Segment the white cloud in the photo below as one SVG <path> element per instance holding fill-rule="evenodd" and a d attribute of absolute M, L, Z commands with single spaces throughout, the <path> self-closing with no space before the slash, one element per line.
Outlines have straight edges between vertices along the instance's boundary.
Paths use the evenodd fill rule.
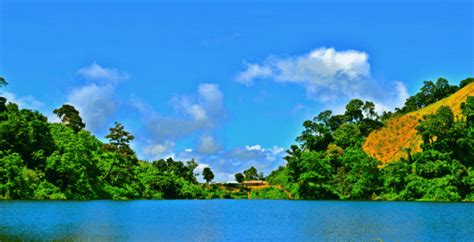
<path fill-rule="evenodd" d="M 222 108 L 223 100 L 223 94 L 220 90 L 218 84 L 204 83 L 200 84 L 198 88 L 198 92 L 203 101 L 202 101 L 204 105 L 208 106 L 209 109 L 218 109 Z"/>
<path fill-rule="evenodd" d="M 373 100 L 373 101 L 375 105 L 375 110 L 377 113 L 381 113 L 384 111 L 393 111 L 395 108 L 402 107 L 409 96 L 406 85 L 402 82 L 400 81 L 396 81 L 395 80 L 393 89 L 394 90 L 385 92 L 385 97 L 381 99 L 377 99 Z M 372 99 L 369 97 L 365 98 L 368 99 Z"/>
<path fill-rule="evenodd" d="M 195 120 L 197 121 L 204 122 L 208 120 L 208 116 L 207 112 L 204 107 L 200 104 L 194 103 L 195 102 L 188 97 L 186 96 L 178 96 L 180 97 L 175 97 L 171 100 L 175 108 L 176 109 L 190 116 Z"/>
<path fill-rule="evenodd" d="M 81 68 L 77 71 L 77 74 L 83 77 L 88 80 L 102 80 L 114 82 L 125 80 L 129 79 L 129 75 L 126 73 L 114 68 L 110 68 L 104 67 L 100 65 L 95 62 L 94 62 L 89 66 L 88 66 Z"/>
<path fill-rule="evenodd" d="M 157 144 L 153 144 L 145 146 L 143 150 L 143 155 L 144 155 L 146 159 L 155 160 L 156 160 L 169 157 L 174 156 L 174 153 L 172 151 L 175 145 L 175 143 L 170 141 L 168 141 L 161 143 Z"/>
<path fill-rule="evenodd" d="M 250 85 L 252 84 L 254 79 L 259 78 L 263 78 L 270 77 L 272 74 L 272 70 L 271 68 L 267 66 L 263 66 L 256 64 L 250 64 L 246 63 L 246 70 L 238 74 L 236 78 L 239 82 L 246 85 Z"/>
<path fill-rule="evenodd" d="M 132 100 L 132 105 L 138 109 L 146 123 L 147 134 L 149 134 L 154 141 L 161 141 L 174 139 L 200 131 L 209 130 L 215 127 L 224 116 L 223 103 L 223 95 L 219 88 L 219 86 L 215 84 L 203 83 L 198 86 L 197 94 L 191 95 L 179 95 L 172 98 L 170 102 L 175 111 L 173 115 L 162 115 L 155 111 L 148 105 L 138 100 Z"/>
<path fill-rule="evenodd" d="M 32 96 L 17 97 L 16 95 L 10 92 L 2 92 L 0 95 L 6 98 L 8 103 L 13 103 L 18 104 L 19 108 L 37 110 L 44 106 L 44 104 L 40 101 L 36 99 Z"/>
<path fill-rule="evenodd" d="M 218 145 L 213 137 L 208 135 L 204 135 L 200 137 L 197 149 L 200 152 L 204 154 L 211 154 L 215 153 L 220 150 L 220 146 Z"/>
<path fill-rule="evenodd" d="M 402 105 L 407 96 L 402 82 L 386 83 L 375 80 L 371 77 L 370 66 L 368 61 L 369 57 L 367 53 L 355 50 L 350 50 L 338 51 L 333 48 L 318 48 L 303 55 L 281 58 L 273 56 L 267 58 L 262 64 L 246 64 L 246 69 L 237 75 L 236 80 L 246 85 L 250 84 L 257 79 L 270 79 L 279 83 L 293 83 L 304 87 L 309 97 L 324 103 L 329 103 L 333 107 L 339 106 L 353 98 L 359 98 L 373 101 L 381 106 L 391 108 Z"/>
<path fill-rule="evenodd" d="M 110 121 L 111 116 L 115 113 L 118 104 L 114 98 L 115 92 L 114 87 L 110 85 L 103 85 L 91 84 L 73 89 L 71 93 L 68 95 L 67 102 L 71 104 L 77 108 L 86 125 L 86 129 L 96 132 L 104 128 Z"/>
<path fill-rule="evenodd" d="M 245 146 L 246 149 L 250 151 L 253 150 L 262 150 L 262 149 L 261 145 L 257 144 L 256 145 L 250 146 L 249 145 Z"/>
<path fill-rule="evenodd" d="M 246 70 L 238 75 L 238 80 L 248 83 L 253 81 L 254 79 L 271 77 L 278 82 L 289 82 L 298 83 L 305 86 L 309 92 L 313 92 L 320 88 L 332 90 L 339 90 L 348 93 L 358 87 L 362 81 L 370 77 L 370 66 L 368 62 L 368 56 L 366 53 L 353 50 L 341 51 L 337 51 L 333 48 L 318 48 L 304 55 L 286 58 L 270 57 L 262 64 L 248 64 Z"/>
<path fill-rule="evenodd" d="M 397 81 L 395 82 L 396 98 L 398 99 L 396 103 L 395 102 L 395 107 L 399 107 L 403 106 L 405 102 L 410 96 L 407 89 L 406 85 L 402 82 L 401 81 Z"/>
<path fill-rule="evenodd" d="M 202 173 L 204 169 L 204 168 L 209 167 L 209 165 L 204 163 L 199 163 L 197 167 L 195 168 L 194 172 L 197 173 L 202 174 Z"/>

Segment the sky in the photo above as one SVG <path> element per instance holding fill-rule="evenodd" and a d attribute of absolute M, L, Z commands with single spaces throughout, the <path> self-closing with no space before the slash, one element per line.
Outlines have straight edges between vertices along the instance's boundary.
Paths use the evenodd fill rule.
<path fill-rule="evenodd" d="M 116 120 L 122 124 L 137 137 L 132 144 L 139 158 L 150 161 L 168 157 L 182 160 L 195 159 L 199 163 L 198 172 L 208 165 L 215 172 L 217 182 L 233 180 L 234 174 L 253 166 L 266 175 L 284 163 L 285 152 L 302 130 L 302 122 L 329 108 L 339 114 L 350 99 L 357 98 L 374 101 L 379 112 L 402 106 L 407 97 L 417 92 L 424 81 L 444 77 L 454 84 L 474 73 L 473 1 L 191 1 L 24 1 L 0 0 L 0 73 L 10 84 L 1 94 L 22 107 L 42 111 L 52 123 L 59 121 L 51 112 L 65 103 L 73 104 L 80 112 L 86 124 L 86 128 L 102 140 Z"/>

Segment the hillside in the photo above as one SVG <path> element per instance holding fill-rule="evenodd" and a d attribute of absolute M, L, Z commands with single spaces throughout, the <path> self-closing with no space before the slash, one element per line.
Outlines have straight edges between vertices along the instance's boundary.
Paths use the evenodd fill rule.
<path fill-rule="evenodd" d="M 444 105 L 449 106 L 453 111 L 456 116 L 461 115 L 460 104 L 465 101 L 468 96 L 474 96 L 474 83 L 471 83 L 450 96 L 419 110 L 400 116 L 389 119 L 384 127 L 371 133 L 363 145 L 363 150 L 368 154 L 378 159 L 384 163 L 390 162 L 407 156 L 405 149 L 410 148 L 413 152 L 417 152 L 421 151 L 420 144 L 422 142 L 415 129 L 423 115 L 434 113 L 438 108 Z"/>

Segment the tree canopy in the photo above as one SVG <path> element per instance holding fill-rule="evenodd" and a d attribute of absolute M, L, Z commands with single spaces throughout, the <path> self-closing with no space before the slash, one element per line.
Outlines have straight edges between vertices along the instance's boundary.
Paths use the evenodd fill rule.
<path fill-rule="evenodd" d="M 78 132 L 84 128 L 85 128 L 85 123 L 83 122 L 78 110 L 76 110 L 74 106 L 68 104 L 64 104 L 59 108 L 54 110 L 53 113 L 57 115 L 61 120 L 64 125 L 71 128 L 76 132 Z"/>
<path fill-rule="evenodd" d="M 416 129 L 421 139 L 422 152 L 414 153 L 407 148 L 408 157 L 382 165 L 380 161 L 366 154 L 361 147 L 369 133 L 383 126 L 383 121 L 377 113 L 373 102 L 354 99 L 349 102 L 344 113 L 335 115 L 328 109 L 303 123 L 303 130 L 286 152 L 286 163 L 266 177 L 253 166 L 234 175 L 239 183 L 250 180 L 267 180 L 271 185 L 263 189 L 251 190 L 242 186 L 236 190 L 223 188 L 224 184 L 209 183 L 214 180 L 214 173 L 209 166 L 203 169 L 202 175 L 207 184 L 200 184 L 196 179 L 198 163 L 194 160 L 178 161 L 171 158 L 151 161 L 140 160 L 130 145 L 135 137 L 119 122 L 115 122 L 106 136 L 107 142 L 103 142 L 87 131 L 78 110 L 67 103 L 53 112 L 61 119 L 62 123 L 49 123 L 47 117 L 37 111 L 19 108 L 17 104 L 11 103 L 4 97 L 0 97 L 0 199 L 185 199 L 208 198 L 288 198 L 287 193 L 297 199 L 401 200 L 460 201 L 474 201 L 474 96 L 469 96 L 460 106 L 461 113 L 456 116 L 448 106 L 441 106 L 435 112 L 420 119 Z M 450 85 L 444 78 L 434 82 L 426 81 L 420 92 L 409 98 L 398 114 L 411 111 L 430 104 L 473 82 L 471 77 L 463 80 L 459 87 Z M 2 77 L 0 86 L 6 86 L 6 82 Z"/>

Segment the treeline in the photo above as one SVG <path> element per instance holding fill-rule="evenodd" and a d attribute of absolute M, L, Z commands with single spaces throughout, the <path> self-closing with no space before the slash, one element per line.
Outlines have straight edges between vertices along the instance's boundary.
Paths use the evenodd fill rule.
<path fill-rule="evenodd" d="M 423 138 L 422 151 L 414 154 L 407 148 L 408 158 L 393 162 L 381 167 L 381 162 L 362 151 L 362 144 L 369 133 L 373 130 L 383 126 L 383 121 L 393 115 L 398 115 L 419 109 L 450 95 L 459 89 L 474 81 L 473 77 L 463 80 L 459 86 L 452 86 L 444 79 L 440 78 L 436 83 L 429 81 L 425 83 L 420 92 L 408 99 L 403 107 L 394 113 L 384 113 L 384 118 L 378 116 L 374 111 L 373 103 L 354 99 L 347 104 L 345 113 L 340 115 L 332 115 L 331 111 L 323 111 L 313 119 L 303 122 L 304 131 L 296 139 L 298 143 L 291 146 L 286 157 L 287 165 L 273 172 L 268 179 L 272 184 L 280 184 L 294 193 L 294 197 L 305 199 L 339 199 L 362 200 L 424 200 L 447 201 L 474 201 L 474 96 L 468 97 L 465 103 L 461 104 L 462 115 L 457 120 L 450 107 L 442 106 L 434 114 L 424 116 L 417 127 L 417 132 Z"/>
<path fill-rule="evenodd" d="M 387 119 L 394 115 L 400 115 L 426 106 L 452 94 L 460 88 L 474 82 L 474 78 L 467 78 L 458 86 L 449 85 L 445 79 L 440 79 L 436 82 L 426 81 L 420 92 L 409 98 L 403 107 L 392 113 L 376 114 L 374 103 L 355 99 L 349 102 L 343 114 L 333 115 L 331 111 L 323 111 L 313 119 L 304 122 L 302 133 L 287 152 L 286 165 L 274 171 L 266 178 L 253 167 L 235 175 L 236 181 L 255 180 L 267 180 L 272 186 L 264 189 L 226 188 L 218 184 L 209 184 L 215 176 L 210 168 L 205 168 L 202 175 L 207 184 L 197 182 L 195 170 L 198 164 L 193 160 L 183 162 L 170 159 L 162 159 L 150 162 L 138 159 L 130 144 L 134 137 L 118 122 L 111 128 L 105 144 L 87 131 L 78 111 L 72 106 L 67 104 L 53 111 L 62 123 L 49 123 L 46 117 L 37 111 L 22 109 L 0 96 L 0 199 L 197 199 L 220 198 L 265 198 L 383 200 L 409 200 L 474 201 L 474 97 L 469 97 L 461 106 L 462 114 L 457 118 L 449 107 L 443 106 L 431 115 L 424 116 L 417 127 L 417 132 L 422 138 L 422 152 L 414 153 L 407 149 L 408 158 L 381 166 L 381 162 L 362 151 L 362 144 L 371 131 L 381 128 Z M 8 84 L 0 77 L 0 87 Z"/>
<path fill-rule="evenodd" d="M 8 103 L 4 97 L 0 97 L 0 199 L 75 199 L 79 200 L 90 199 L 180 199 L 238 197 L 245 197 L 245 194 L 234 194 L 215 186 L 206 186 L 197 182 L 195 170 L 198 164 L 193 160 L 185 162 L 169 159 L 150 162 L 139 160 L 129 144 L 135 138 L 119 123 L 115 123 L 107 137 L 108 143 L 101 142 L 88 131 L 84 130 L 85 125 L 77 110 L 72 106 L 67 104 L 53 111 L 61 119 L 62 123 L 49 123 L 46 117 L 39 112 L 25 109 L 19 109 L 15 103 Z M 210 169 L 205 169 L 204 178 L 208 181 L 212 180 L 214 175 Z M 5 80 L 0 78 L 0 87 L 7 84 Z"/>

